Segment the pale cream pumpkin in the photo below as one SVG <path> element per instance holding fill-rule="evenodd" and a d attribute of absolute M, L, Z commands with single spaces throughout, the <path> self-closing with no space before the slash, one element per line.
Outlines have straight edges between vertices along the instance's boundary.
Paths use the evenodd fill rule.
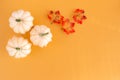
<path fill-rule="evenodd" d="M 35 25 L 37 26 L 33 26 L 35 27 L 31 30 L 30 35 L 30 39 L 33 43 L 33 44 L 38 46 L 43 47 L 47 46 L 48 43 L 52 41 L 52 33 L 51 33 L 49 28 L 47 26 L 43 25 L 39 26 L 40 25 Z"/>
<path fill-rule="evenodd" d="M 10 17 L 9 20 L 10 27 L 12 28 L 14 32 L 24 34 L 30 30 L 33 25 L 33 19 L 35 19 L 31 16 L 30 12 L 22 10 L 17 10 L 19 11 L 14 11 Z"/>
<path fill-rule="evenodd" d="M 23 58 L 27 56 L 29 53 L 30 55 L 31 49 L 31 44 L 27 41 L 29 40 L 27 40 L 22 37 L 16 37 L 14 36 L 13 38 L 9 40 L 7 45 L 6 48 L 10 56 L 14 56 L 16 58 Z"/>

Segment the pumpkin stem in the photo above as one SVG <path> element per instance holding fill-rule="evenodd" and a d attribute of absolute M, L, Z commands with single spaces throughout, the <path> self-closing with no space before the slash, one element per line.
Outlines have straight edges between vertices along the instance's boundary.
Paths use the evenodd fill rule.
<path fill-rule="evenodd" d="M 21 19 L 16 19 L 17 22 L 21 22 Z"/>
<path fill-rule="evenodd" d="M 44 36 L 50 33 L 48 32 L 46 33 L 41 33 L 38 35 L 43 36 Z"/>
<path fill-rule="evenodd" d="M 18 47 L 14 48 L 17 50 L 20 50 L 20 48 Z"/>

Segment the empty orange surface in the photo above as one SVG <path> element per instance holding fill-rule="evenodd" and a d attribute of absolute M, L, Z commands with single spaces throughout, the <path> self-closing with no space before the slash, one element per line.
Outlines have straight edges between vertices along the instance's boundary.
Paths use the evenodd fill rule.
<path fill-rule="evenodd" d="M 0 0 L 0 80 L 120 80 L 120 0 Z M 53 34 L 53 39 L 51 43 L 49 43 L 47 47 L 43 48 L 38 47 L 36 46 L 32 46 L 32 51 L 30 55 L 23 59 L 16 59 L 12 57 L 9 56 L 5 48 L 8 40 L 9 39 L 13 36 L 16 35 L 21 36 L 19 35 L 21 34 L 15 34 L 11 28 L 10 29 L 8 20 L 13 10 L 14 11 L 19 9 L 23 9 L 31 12 L 32 16 L 34 16 L 34 24 L 37 25 L 41 25 L 43 24 L 48 26 Z M 85 10 L 85 14 L 87 18 L 82 25 L 76 24 L 75 27 L 76 32 L 70 35 L 66 35 L 61 29 L 60 26 L 59 26 L 55 24 L 51 24 L 46 16 L 49 10 L 60 10 L 62 14 L 66 17 L 70 18 L 71 17 L 73 12 L 76 8 L 84 9 Z M 25 38 L 29 39 L 29 32 L 24 35 L 22 35 L 20 35 L 25 37 Z"/>

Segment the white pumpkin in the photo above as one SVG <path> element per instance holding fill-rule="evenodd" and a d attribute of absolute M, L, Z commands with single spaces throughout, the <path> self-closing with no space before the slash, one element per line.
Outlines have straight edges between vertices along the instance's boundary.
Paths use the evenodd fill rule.
<path fill-rule="evenodd" d="M 17 10 L 19 11 L 14 11 L 9 19 L 9 23 L 11 28 L 12 28 L 14 32 L 24 34 L 30 30 L 33 25 L 33 19 L 35 19 L 31 16 L 30 12 L 22 10 Z"/>
<path fill-rule="evenodd" d="M 40 25 L 35 25 L 37 26 L 33 26 L 35 27 L 31 30 L 30 35 L 30 39 L 33 43 L 33 44 L 38 46 L 43 47 L 47 46 L 48 43 L 52 41 L 52 33 L 51 33 L 49 28 L 47 26 L 43 25 L 39 26 Z"/>
<path fill-rule="evenodd" d="M 31 44 L 27 41 L 29 40 L 27 40 L 22 37 L 13 37 L 13 38 L 9 40 L 7 45 L 6 48 L 10 56 L 14 56 L 16 58 L 23 58 L 27 56 L 29 53 L 30 55 L 31 49 Z"/>

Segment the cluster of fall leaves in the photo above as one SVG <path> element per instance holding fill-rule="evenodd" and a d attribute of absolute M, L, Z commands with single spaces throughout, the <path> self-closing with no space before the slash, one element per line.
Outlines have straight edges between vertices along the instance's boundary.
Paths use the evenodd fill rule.
<path fill-rule="evenodd" d="M 69 18 L 66 18 L 62 15 L 61 14 L 59 10 L 55 11 L 50 10 L 47 16 L 48 16 L 49 21 L 50 19 L 51 24 L 55 23 L 56 24 L 60 24 L 62 26 L 62 30 L 67 34 L 70 34 L 75 32 L 74 26 L 75 28 L 75 23 L 80 24 L 82 24 L 85 19 L 86 21 L 87 17 L 84 15 L 85 11 L 81 9 L 75 9 L 73 13 L 72 19 L 74 20 L 70 20 Z"/>

